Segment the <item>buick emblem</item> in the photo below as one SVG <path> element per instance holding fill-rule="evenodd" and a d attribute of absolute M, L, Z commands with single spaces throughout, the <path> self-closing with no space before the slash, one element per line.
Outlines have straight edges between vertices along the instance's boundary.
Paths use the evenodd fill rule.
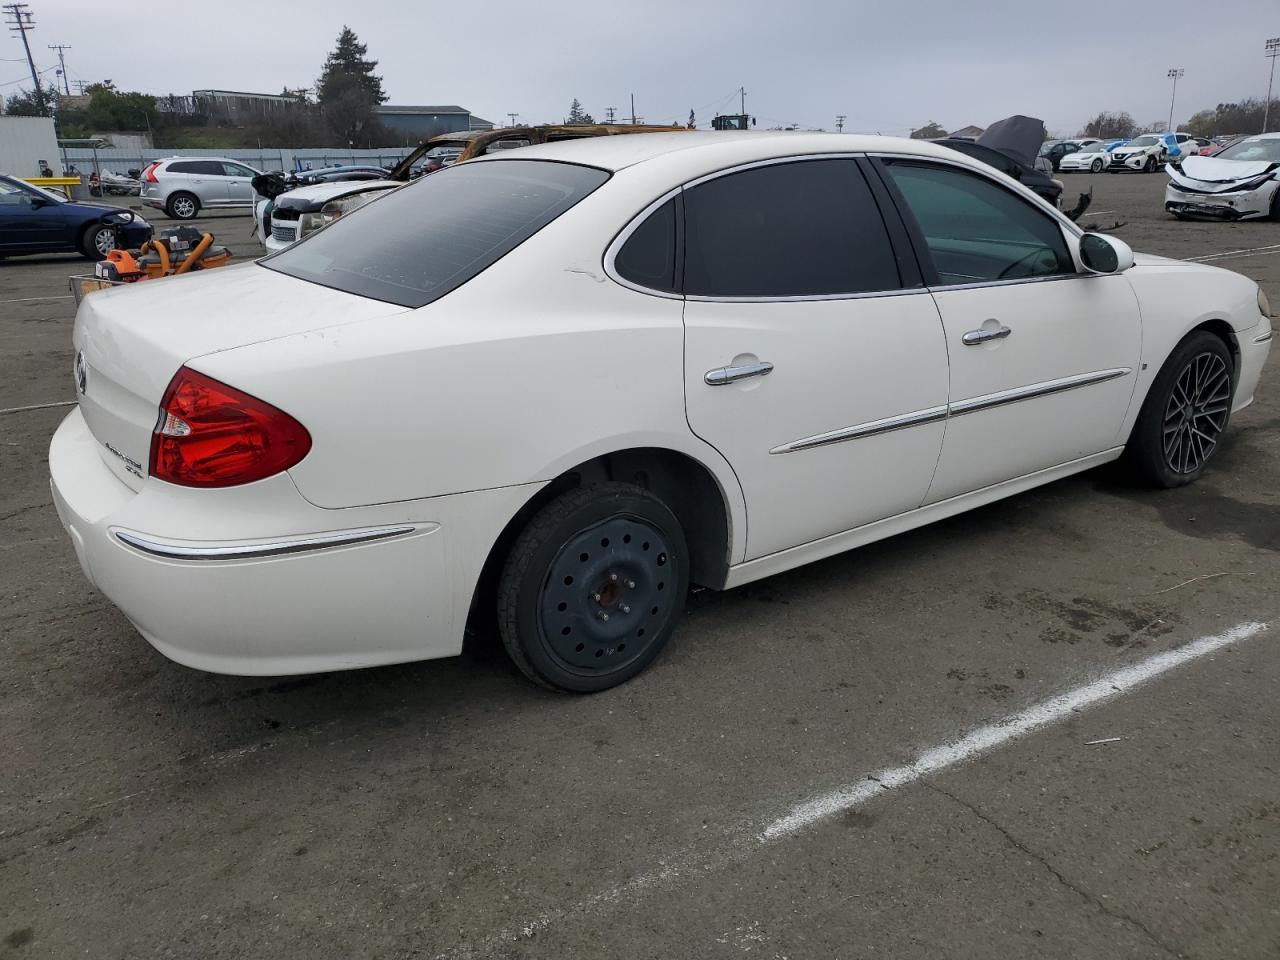
<path fill-rule="evenodd" d="M 88 366 L 83 354 L 83 352 L 77 352 L 74 365 L 74 373 L 77 387 L 80 394 L 85 394 L 87 390 L 88 372 Z"/>

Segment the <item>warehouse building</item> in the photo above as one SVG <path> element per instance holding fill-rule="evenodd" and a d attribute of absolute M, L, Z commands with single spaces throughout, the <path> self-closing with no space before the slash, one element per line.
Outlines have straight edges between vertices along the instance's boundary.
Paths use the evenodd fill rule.
<path fill-rule="evenodd" d="M 376 111 L 383 125 L 392 130 L 416 139 L 444 133 L 494 129 L 494 123 L 473 115 L 466 108 L 455 105 L 388 105 L 377 106 Z"/>

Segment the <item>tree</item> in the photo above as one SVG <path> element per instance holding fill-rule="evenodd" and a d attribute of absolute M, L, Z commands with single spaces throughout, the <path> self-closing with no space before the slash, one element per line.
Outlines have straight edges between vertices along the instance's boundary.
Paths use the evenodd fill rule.
<path fill-rule="evenodd" d="M 10 96 L 4 104 L 4 113 L 14 116 L 31 117 L 46 116 L 45 108 L 34 92 L 23 89 L 16 94 Z M 50 96 L 46 92 L 46 97 Z"/>
<path fill-rule="evenodd" d="M 1130 114 L 1120 111 L 1115 112 L 1101 111 L 1087 122 L 1081 134 L 1083 136 L 1104 139 L 1132 138 L 1137 130 L 1137 125 Z"/>
<path fill-rule="evenodd" d="M 383 91 L 381 77 L 373 73 L 378 62 L 365 59 L 368 47 L 360 42 L 352 30 L 344 25 L 337 41 L 337 47 L 327 56 L 317 88 L 317 99 L 321 105 L 353 89 L 363 93 L 371 105 L 381 104 L 389 98 Z"/>
<path fill-rule="evenodd" d="M 579 100 L 575 97 L 572 101 L 566 121 L 567 124 L 575 125 L 584 124 L 592 124 L 595 122 L 591 115 L 584 110 Z"/>
<path fill-rule="evenodd" d="M 910 136 L 911 139 L 935 139 L 947 136 L 947 130 L 935 122 L 932 121 L 919 129 L 911 131 Z"/>
<path fill-rule="evenodd" d="M 1219 103 L 1215 108 L 1202 110 L 1193 115 L 1180 129 L 1197 136 L 1213 136 L 1227 134 L 1251 133 L 1262 130 L 1266 105 L 1264 98 L 1248 98 L 1238 102 Z M 1267 125 L 1270 131 L 1280 131 L 1280 98 L 1272 100 Z"/>
<path fill-rule="evenodd" d="M 378 62 L 366 59 L 367 48 L 348 26 L 344 26 L 338 38 L 336 47 L 327 57 L 317 87 L 317 99 L 332 130 L 348 145 L 365 147 L 382 138 L 381 126 L 374 108 L 388 99 L 383 91 L 381 78 L 373 72 Z"/>
<path fill-rule="evenodd" d="M 687 124 L 687 129 L 691 130 L 696 129 L 696 123 L 694 109 L 690 109 L 689 116 Z"/>

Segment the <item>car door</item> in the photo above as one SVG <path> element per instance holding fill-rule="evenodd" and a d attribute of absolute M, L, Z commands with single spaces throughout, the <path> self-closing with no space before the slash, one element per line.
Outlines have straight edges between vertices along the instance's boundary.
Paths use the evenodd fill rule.
<path fill-rule="evenodd" d="M 69 248 L 65 238 L 66 229 L 57 209 L 57 202 L 19 184 L 5 179 L 0 179 L 0 250 L 11 252 L 34 252 Z"/>
<path fill-rule="evenodd" d="M 686 186 L 683 192 L 686 408 L 690 429 L 721 452 L 740 480 L 747 508 L 746 559 L 754 559 L 919 507 L 927 491 L 942 442 L 947 376 L 946 349 L 937 308 L 920 283 L 900 220 L 885 221 L 880 208 L 890 204 L 882 185 L 869 183 L 855 159 L 843 157 L 767 162 L 724 172 Z"/>
<path fill-rule="evenodd" d="M 254 198 L 252 179 L 257 173 L 244 165 L 227 161 L 222 161 L 223 172 L 226 178 L 229 204 L 233 206 L 251 206 Z"/>
<path fill-rule="evenodd" d="M 1138 300 L 1125 276 L 1081 273 L 1066 241 L 1064 222 L 1046 209 L 985 174 L 943 162 L 885 158 L 880 166 L 900 203 L 925 265 L 926 276 L 942 318 L 950 357 L 950 384 L 945 441 L 927 501 L 935 502 L 1115 448 L 1125 442 L 1120 429 L 1133 394 L 1142 343 Z"/>

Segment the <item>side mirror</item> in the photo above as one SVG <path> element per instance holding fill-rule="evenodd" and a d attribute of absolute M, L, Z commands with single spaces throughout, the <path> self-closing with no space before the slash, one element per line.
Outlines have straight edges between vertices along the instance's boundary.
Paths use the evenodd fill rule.
<path fill-rule="evenodd" d="M 1098 274 L 1114 274 L 1124 272 L 1134 265 L 1133 251 L 1125 242 L 1107 234 L 1087 233 L 1079 239 L 1078 248 L 1081 263 L 1088 272 Z"/>

